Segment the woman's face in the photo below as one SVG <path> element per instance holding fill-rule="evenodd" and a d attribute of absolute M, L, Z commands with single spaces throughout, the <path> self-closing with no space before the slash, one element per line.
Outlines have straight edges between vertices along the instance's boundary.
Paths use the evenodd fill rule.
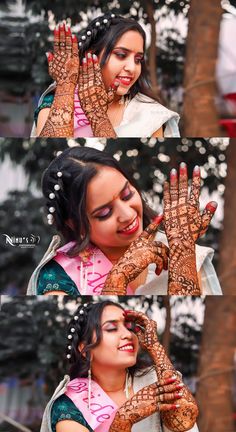
<path fill-rule="evenodd" d="M 87 190 L 86 203 L 87 201 L 87 214 L 90 224 L 90 240 L 105 253 L 109 256 L 109 253 L 123 253 L 134 239 L 138 237 L 143 230 L 143 208 L 141 198 L 137 191 L 117 169 L 111 167 L 102 166 L 96 175 L 90 180 Z"/>
<path fill-rule="evenodd" d="M 119 82 L 119 86 L 116 92 L 119 95 L 125 95 L 138 79 L 141 73 L 141 63 L 144 57 L 144 41 L 140 33 L 136 31 L 128 31 L 123 34 L 117 42 L 104 66 L 102 68 L 103 81 L 107 90 L 115 80 Z M 103 54 L 103 50 L 98 58 L 101 60 Z"/>
<path fill-rule="evenodd" d="M 99 345 L 91 351 L 92 365 L 92 371 L 96 377 L 96 368 L 100 369 L 104 367 L 108 370 L 110 368 L 114 368 L 123 370 L 128 367 L 133 366 L 136 362 L 139 345 L 137 336 L 132 331 L 128 330 L 129 323 L 125 321 L 122 308 L 110 305 L 105 307 L 102 313 L 101 320 L 102 339 Z"/>

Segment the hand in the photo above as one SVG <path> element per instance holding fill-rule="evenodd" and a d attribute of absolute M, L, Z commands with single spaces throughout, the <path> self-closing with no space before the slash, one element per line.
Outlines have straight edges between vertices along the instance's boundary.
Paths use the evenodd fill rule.
<path fill-rule="evenodd" d="M 170 411 L 176 409 L 180 406 L 175 402 L 182 397 L 181 388 L 182 390 L 182 384 L 173 384 L 174 379 L 168 379 L 170 380 L 163 381 L 159 383 L 155 383 L 145 387 L 140 390 L 131 398 L 122 405 L 119 409 L 116 415 L 116 419 L 119 419 L 122 425 L 122 419 L 126 424 L 128 420 L 128 423 L 132 425 L 153 414 L 156 412 Z"/>
<path fill-rule="evenodd" d="M 77 40 L 75 35 L 72 35 L 71 31 L 70 26 L 62 24 L 57 25 L 54 31 L 54 53 L 48 52 L 47 56 L 49 68 L 49 73 L 53 80 L 57 82 L 58 85 L 62 85 L 66 82 L 67 84 L 71 83 L 75 86 L 77 85 L 79 70 L 79 64 L 78 45 Z"/>
<path fill-rule="evenodd" d="M 153 240 L 159 225 L 163 219 L 163 215 L 159 216 L 150 224 L 148 226 L 137 239 L 133 241 L 125 253 L 113 268 L 117 268 L 117 272 L 123 273 L 127 282 L 128 283 L 132 281 L 151 263 L 155 263 L 157 267 L 156 273 L 159 275 L 163 269 L 167 270 L 168 266 L 168 247 L 161 242 Z"/>
<path fill-rule="evenodd" d="M 125 318 L 128 322 L 130 320 L 135 322 L 135 328 L 134 330 L 138 338 L 140 346 L 148 351 L 153 349 L 154 345 L 159 342 L 157 332 L 157 325 L 156 321 L 149 319 L 144 313 L 130 310 L 125 310 L 124 313 Z"/>
<path fill-rule="evenodd" d="M 108 109 L 108 105 L 113 101 L 115 95 L 115 91 L 120 83 L 116 81 L 107 91 L 103 82 L 103 80 L 100 66 L 96 55 L 88 52 L 87 57 L 83 58 L 82 66 L 80 67 L 79 82 L 79 87 L 78 89 L 80 102 L 83 110 L 91 122 L 97 117 L 102 119 L 106 114 Z"/>
<path fill-rule="evenodd" d="M 164 225 L 170 248 L 169 277 L 169 294 L 201 294 L 197 278 L 195 250 L 195 243 L 198 237 L 205 233 L 217 206 L 215 202 L 209 202 L 201 216 L 199 209 L 200 179 L 200 171 L 199 167 L 195 167 L 193 175 L 193 179 L 189 198 L 188 196 L 188 180 L 186 163 L 180 164 L 179 183 L 176 170 L 171 170 L 170 183 L 165 182 L 164 187 Z"/>

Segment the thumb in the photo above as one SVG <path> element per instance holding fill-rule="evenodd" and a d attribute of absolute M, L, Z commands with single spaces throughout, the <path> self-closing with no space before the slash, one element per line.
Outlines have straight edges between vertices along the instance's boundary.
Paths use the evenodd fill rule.
<path fill-rule="evenodd" d="M 152 221 L 145 229 L 142 233 L 140 237 L 143 238 L 150 239 L 150 240 L 154 238 L 158 229 L 159 226 L 163 219 L 163 214 L 156 216 Z"/>
<path fill-rule="evenodd" d="M 52 53 L 50 52 L 46 52 L 46 55 L 48 63 L 50 63 L 53 59 L 54 57 Z"/>
<path fill-rule="evenodd" d="M 201 219 L 201 227 L 198 238 L 205 234 L 210 224 L 212 217 L 213 217 L 218 205 L 217 204 L 215 201 L 210 201 L 206 206 L 202 214 Z"/>

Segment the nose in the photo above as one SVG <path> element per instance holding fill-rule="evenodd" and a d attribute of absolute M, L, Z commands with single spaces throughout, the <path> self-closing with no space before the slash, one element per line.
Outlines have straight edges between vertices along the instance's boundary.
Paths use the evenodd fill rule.
<path fill-rule="evenodd" d="M 124 67 L 124 70 L 128 72 L 134 73 L 136 69 L 137 65 L 136 65 L 134 57 L 131 55 L 127 57 Z"/>
<path fill-rule="evenodd" d="M 125 325 L 122 326 L 121 339 L 123 339 L 132 340 L 133 336 L 132 332 L 131 331 L 127 329 Z"/>
<path fill-rule="evenodd" d="M 121 223 L 131 222 L 135 215 L 135 211 L 134 210 L 128 203 L 124 201 L 119 201 L 121 202 L 117 203 L 118 221 Z"/>

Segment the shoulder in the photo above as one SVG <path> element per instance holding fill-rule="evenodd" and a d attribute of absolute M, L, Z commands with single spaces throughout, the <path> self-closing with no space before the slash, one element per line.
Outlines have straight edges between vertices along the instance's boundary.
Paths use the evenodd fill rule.
<path fill-rule="evenodd" d="M 41 295 L 51 291 L 62 291 L 69 295 L 78 295 L 78 290 L 75 284 L 62 267 L 56 261 L 52 259 L 44 265 L 40 271 L 37 283 L 37 295 Z"/>
<path fill-rule="evenodd" d="M 141 109 L 144 103 L 148 104 L 149 108 L 150 109 L 163 114 L 168 115 L 171 117 L 174 116 L 179 119 L 179 114 L 176 112 L 169 109 L 156 100 L 152 98 L 141 93 L 137 93 L 131 101 L 133 104 Z"/>
<path fill-rule="evenodd" d="M 51 420 L 52 430 L 55 430 L 56 425 L 59 421 L 68 420 L 72 420 L 86 427 L 91 431 L 93 431 L 92 430 L 85 419 L 82 413 L 75 405 L 69 397 L 65 395 L 60 395 L 54 402 L 52 406 L 51 415 Z"/>

